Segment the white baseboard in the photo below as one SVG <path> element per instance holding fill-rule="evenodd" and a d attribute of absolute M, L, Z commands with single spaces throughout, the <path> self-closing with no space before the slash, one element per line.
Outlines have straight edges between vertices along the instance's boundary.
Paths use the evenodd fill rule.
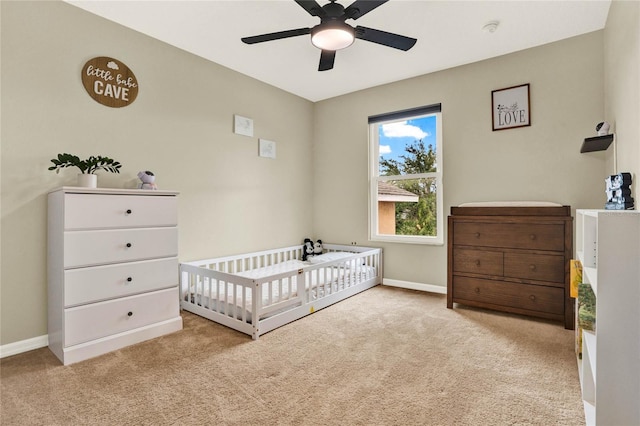
<path fill-rule="evenodd" d="M 0 346 L 0 358 L 3 358 L 14 355 L 48 346 L 48 334 L 24 340 Z"/>
<path fill-rule="evenodd" d="M 428 292 L 442 294 L 447 294 L 447 287 L 441 286 L 430 284 L 418 283 L 398 280 L 388 279 L 384 278 L 382 284 L 395 287 L 403 288 Z"/>
<path fill-rule="evenodd" d="M 64 348 L 56 347 L 51 348 L 54 353 L 63 362 L 65 366 L 71 364 L 91 358 L 113 351 L 167 334 L 175 332 L 183 329 L 183 323 L 182 318 L 179 314 L 178 316 L 159 322 L 100 338 L 87 342 Z M 60 349 L 62 352 L 60 357 L 57 353 Z"/>

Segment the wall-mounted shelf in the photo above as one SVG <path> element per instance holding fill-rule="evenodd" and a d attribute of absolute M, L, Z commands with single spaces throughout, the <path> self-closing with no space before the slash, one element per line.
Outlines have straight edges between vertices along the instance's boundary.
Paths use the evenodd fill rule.
<path fill-rule="evenodd" d="M 607 150 L 610 145 L 613 141 L 614 135 L 610 134 L 608 135 L 585 138 L 581 147 L 581 153 Z"/>

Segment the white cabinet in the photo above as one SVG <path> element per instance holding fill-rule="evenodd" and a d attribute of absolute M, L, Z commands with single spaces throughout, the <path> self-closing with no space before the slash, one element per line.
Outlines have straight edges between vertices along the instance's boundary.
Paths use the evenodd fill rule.
<path fill-rule="evenodd" d="M 182 329 L 182 320 L 179 312 L 178 267 L 177 192 L 136 190 L 98 189 L 63 187 L 48 194 L 48 328 L 50 349 L 66 365 Z"/>
<path fill-rule="evenodd" d="M 579 366 L 586 421 L 588 425 L 640 425 L 640 211 L 576 210 L 576 245 L 577 255 L 583 266 L 583 282 L 590 284 L 596 296 L 596 319 L 594 332 L 583 331 L 582 359 Z"/>

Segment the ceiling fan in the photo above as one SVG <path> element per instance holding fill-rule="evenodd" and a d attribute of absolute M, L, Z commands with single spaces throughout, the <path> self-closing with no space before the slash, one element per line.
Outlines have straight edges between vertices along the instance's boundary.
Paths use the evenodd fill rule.
<path fill-rule="evenodd" d="M 311 15 L 319 17 L 322 22 L 312 28 L 301 28 L 241 38 L 245 44 L 252 44 L 310 34 L 312 44 L 321 50 L 320 61 L 318 71 L 324 71 L 332 69 L 334 65 L 336 51 L 350 46 L 356 38 L 405 51 L 411 49 L 416 43 L 417 39 L 375 29 L 359 26 L 353 27 L 345 22 L 348 19 L 356 20 L 388 1 L 389 0 L 357 0 L 346 8 L 333 0 L 323 6 L 319 5 L 315 0 L 293 0 Z"/>

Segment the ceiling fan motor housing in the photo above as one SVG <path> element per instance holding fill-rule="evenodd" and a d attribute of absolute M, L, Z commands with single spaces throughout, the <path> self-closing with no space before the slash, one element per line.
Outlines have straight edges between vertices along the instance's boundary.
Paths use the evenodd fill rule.
<path fill-rule="evenodd" d="M 339 50 L 350 46 L 355 41 L 355 32 L 354 28 L 342 21 L 337 19 L 328 19 L 311 29 L 311 41 L 314 46 L 320 49 L 329 50 Z"/>

